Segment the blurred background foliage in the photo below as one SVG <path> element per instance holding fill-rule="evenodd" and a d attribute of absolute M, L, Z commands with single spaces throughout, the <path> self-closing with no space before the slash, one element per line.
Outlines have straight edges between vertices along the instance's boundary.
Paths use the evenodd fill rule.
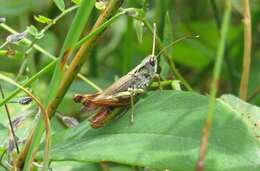
<path fill-rule="evenodd" d="M 165 31 L 171 32 L 172 40 L 188 34 L 195 34 L 200 35 L 200 38 L 195 40 L 187 40 L 172 47 L 172 58 L 176 63 L 179 70 L 193 87 L 197 90 L 203 93 L 207 93 L 214 59 L 216 54 L 217 43 L 219 39 L 219 30 L 223 9 L 223 1 L 216 1 L 217 12 L 214 13 L 214 6 L 211 0 L 201 2 L 201 1 L 162 0 L 164 1 L 148 1 L 146 16 L 152 21 L 156 22 L 159 26 L 159 35 L 163 40 Z M 140 60 L 151 52 L 151 35 L 145 28 L 144 31 L 142 42 L 138 41 L 136 33 L 140 24 L 129 17 L 123 16 L 113 23 L 99 41 L 91 54 L 91 58 L 82 69 L 82 73 L 88 77 L 111 82 L 115 76 L 120 76 L 124 74 L 140 62 Z M 229 30 L 222 75 L 220 83 L 220 93 L 230 93 L 237 94 L 239 85 L 243 52 L 243 37 L 242 10 L 241 1 L 233 0 L 233 5 L 232 22 Z M 11 0 L 7 1 L 1 0 L 0 15 L 6 17 L 8 25 L 20 32 L 24 31 L 28 25 L 35 25 L 39 30 L 44 26 L 33 19 L 33 15 L 42 15 L 53 18 L 60 13 L 57 7 L 51 1 L 23 0 Z M 252 64 L 249 87 L 249 96 L 253 93 L 260 84 L 259 69 L 260 62 L 259 41 L 260 28 L 259 24 L 260 6 L 258 0 L 251 0 L 251 6 L 253 38 L 252 59 Z M 54 55 L 57 55 L 71 22 L 74 12 L 71 12 L 53 26 L 38 43 L 45 49 Z M 12 59 L 1 56 L 0 71 L 17 74 L 23 59 Z M 38 70 L 50 62 L 50 59 L 35 50 L 32 55 L 34 69 L 30 68 L 29 74 Z M 142 8 L 143 1 L 126 1 L 124 5 L 126 7 Z M 0 41 L 3 42 L 9 33 L 1 29 L 1 37 Z M 45 75 L 46 81 L 40 83 L 47 84 L 52 72 L 51 71 Z M 254 98 L 253 102 L 259 105 L 259 98 Z M 71 2 L 65 1 L 67 7 L 71 5 Z M 166 15 L 168 12 L 168 22 Z M 96 9 L 95 14 L 99 13 Z M 92 20 L 94 22 L 94 14 Z M 21 53 L 24 49 L 20 49 Z"/>
<path fill-rule="evenodd" d="M 211 79 L 213 66 L 219 39 L 219 30 L 222 19 L 224 0 L 206 0 L 202 1 L 196 0 L 147 0 L 146 17 L 152 22 L 156 22 L 158 26 L 158 34 L 165 45 L 174 40 L 182 36 L 190 34 L 199 35 L 200 38 L 186 40 L 175 45 L 169 49 L 173 60 L 176 64 L 179 71 L 187 81 L 191 84 L 195 91 L 205 94 L 209 93 L 209 87 Z M 91 51 L 91 56 L 82 68 L 81 73 L 101 87 L 105 88 L 117 78 L 125 74 L 140 62 L 143 58 L 151 53 L 152 43 L 152 37 L 150 32 L 133 18 L 125 16 L 122 16 L 110 26 L 96 43 L 95 48 Z M 238 96 L 241 73 L 243 52 L 243 34 L 242 11 L 242 0 L 232 0 L 233 9 L 232 15 L 226 48 L 219 88 L 219 94 L 230 93 Z M 54 18 L 61 13 L 51 0 L 0 0 L 0 17 L 6 17 L 6 24 L 19 32 L 23 32 L 28 25 L 34 25 L 39 31 L 45 26 L 35 20 L 33 16 L 39 14 L 50 18 Z M 16 56 L 0 55 L 0 72 L 5 74 L 21 83 L 25 81 L 29 77 L 52 61 L 39 51 L 33 50 L 28 57 L 25 71 L 17 78 L 18 73 L 22 64 L 26 60 L 23 55 L 28 47 L 21 43 L 18 45 L 11 44 L 6 47 L 17 50 Z M 248 95 L 249 97 L 260 87 L 260 5 L 259 0 L 251 0 L 252 30 L 253 35 L 251 71 L 250 75 Z M 42 39 L 36 42 L 47 51 L 56 56 L 58 55 L 74 15 L 74 10 L 59 21 L 47 31 Z M 78 93 L 95 92 L 95 90 L 81 80 L 77 79 L 72 85 L 70 89 L 59 108 L 59 110 L 67 115 L 76 115 L 79 110 L 79 106 L 73 103 L 72 98 L 74 93 Z M 54 70 L 50 71 L 31 85 L 30 89 L 36 94 L 43 99 L 47 93 L 47 88 Z M 143 8 L 143 0 L 129 0 L 124 3 L 123 7 Z M 21 106 L 17 104 L 8 104 L 12 115 L 22 115 Z M 169 76 L 167 66 L 163 60 L 161 62 L 161 72 L 165 78 L 175 79 Z M 4 43 L 7 36 L 11 34 L 0 26 L 0 44 Z M 85 30 L 87 31 L 94 22 L 99 12 L 96 8 Z M 6 95 L 15 88 L 1 81 L 3 87 Z M 249 101 L 254 104 L 260 105 L 260 96 L 258 95 Z M 6 125 L 7 119 L 5 115 L 1 115 L 1 124 Z M 66 8 L 73 5 L 71 1 L 65 0 Z M 22 112 L 35 107 L 32 106 L 24 106 Z M 24 95 L 21 92 L 14 100 Z M 0 108 L 0 114 L 4 113 L 4 108 Z M 55 129 L 59 129 L 58 121 Z M 31 110 L 32 114 L 38 111 Z M 142 28 L 144 32 L 141 35 Z"/>

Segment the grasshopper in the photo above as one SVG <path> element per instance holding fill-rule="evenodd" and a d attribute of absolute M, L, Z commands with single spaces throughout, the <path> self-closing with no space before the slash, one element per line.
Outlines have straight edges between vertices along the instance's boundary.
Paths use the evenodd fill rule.
<path fill-rule="evenodd" d="M 82 103 L 84 106 L 82 111 L 93 111 L 100 107 L 100 110 L 93 116 L 89 119 L 90 125 L 94 128 L 98 128 L 103 126 L 109 119 L 109 114 L 111 110 L 118 107 L 122 107 L 127 106 L 131 104 L 132 111 L 131 120 L 132 124 L 134 120 L 134 101 L 133 97 L 138 95 L 144 93 L 146 89 L 155 77 L 159 79 L 159 88 L 160 86 L 160 78 L 157 73 L 157 69 L 158 65 L 157 58 L 162 51 L 169 47 L 173 44 L 185 38 L 179 39 L 160 51 L 157 56 L 155 53 L 155 49 L 156 29 L 156 25 L 154 24 L 152 53 L 143 59 L 139 65 L 138 65 L 128 73 L 116 81 L 110 86 L 102 92 L 100 92 L 93 94 L 88 94 L 82 95 L 78 94 L 74 95 L 74 101 L 77 103 Z"/>
<path fill-rule="evenodd" d="M 116 81 L 110 86 L 102 92 L 100 92 L 93 94 L 88 94 L 82 95 L 78 94 L 74 95 L 74 101 L 77 103 L 82 103 L 85 107 L 82 109 L 86 111 L 91 111 L 96 109 L 101 108 L 94 116 L 89 119 L 90 124 L 93 128 L 97 128 L 102 127 L 105 123 L 108 117 L 109 113 L 112 108 L 118 107 L 122 107 L 131 104 L 132 110 L 131 122 L 132 124 L 134 119 L 133 114 L 133 104 L 134 102 L 133 97 L 137 95 L 145 92 L 145 90 L 153 79 L 158 76 L 157 73 L 157 58 L 154 53 L 155 53 L 155 42 L 156 30 L 156 26 L 154 23 L 153 43 L 152 54 L 143 59 L 142 62 L 133 69 L 128 73 Z"/>

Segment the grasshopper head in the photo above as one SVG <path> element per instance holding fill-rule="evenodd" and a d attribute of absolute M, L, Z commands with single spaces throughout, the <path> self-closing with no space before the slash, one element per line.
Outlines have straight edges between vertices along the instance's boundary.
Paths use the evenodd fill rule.
<path fill-rule="evenodd" d="M 156 74 L 157 70 L 157 57 L 154 55 L 150 55 L 146 57 L 146 59 L 145 57 L 141 63 L 142 68 L 141 66 L 138 71 L 141 72 L 139 71 L 146 70 L 142 72 L 146 72 L 152 76 L 155 74 Z"/>
<path fill-rule="evenodd" d="M 157 57 L 154 55 L 150 55 L 143 59 L 143 60 L 139 65 L 130 72 L 130 74 L 134 74 L 135 76 L 135 80 L 134 78 L 132 85 L 130 85 L 134 88 L 143 88 L 147 87 L 155 76 L 157 71 Z"/>

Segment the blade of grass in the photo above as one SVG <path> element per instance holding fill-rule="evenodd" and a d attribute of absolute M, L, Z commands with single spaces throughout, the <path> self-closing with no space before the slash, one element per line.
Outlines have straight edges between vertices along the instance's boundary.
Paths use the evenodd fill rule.
<path fill-rule="evenodd" d="M 250 70 L 251 56 L 252 37 L 252 33 L 251 18 L 250 9 L 249 0 L 243 0 L 243 5 L 244 9 L 243 11 L 244 19 L 243 18 L 244 25 L 244 45 L 243 64 L 242 73 L 240 85 L 239 95 L 241 99 L 246 100 L 247 98 L 248 81 L 249 77 Z"/>
<path fill-rule="evenodd" d="M 220 41 L 218 47 L 216 59 L 213 72 L 213 78 L 211 82 L 210 97 L 207 116 L 204 127 L 203 128 L 203 132 L 201 141 L 199 154 L 199 158 L 196 165 L 196 170 L 199 171 L 203 171 L 205 166 L 205 159 L 207 148 L 209 135 L 211 127 L 212 121 L 212 116 L 215 109 L 216 97 L 218 88 L 217 86 L 221 71 L 223 58 L 224 56 L 224 52 L 227 34 L 228 32 L 231 14 L 231 0 L 227 0 L 225 6 L 225 11 L 221 28 L 220 37 Z"/>
<path fill-rule="evenodd" d="M 229 50 L 230 52 L 231 46 L 228 44 L 226 44 L 224 54 L 224 59 L 227 66 L 228 75 L 229 77 L 229 81 L 231 86 L 231 90 L 235 95 L 236 83 L 236 79 L 234 71 L 234 67 L 233 67 L 229 54 Z M 212 8 L 214 16 L 214 17 L 218 31 L 219 32 L 220 32 L 221 22 L 221 17 L 220 17 L 218 8 L 215 0 L 210 0 L 210 4 Z M 199 76 L 204 73 L 200 72 L 202 73 L 198 74 L 198 78 L 204 78 Z M 212 68 L 210 67 L 211 63 L 209 65 L 204 68 Z"/>

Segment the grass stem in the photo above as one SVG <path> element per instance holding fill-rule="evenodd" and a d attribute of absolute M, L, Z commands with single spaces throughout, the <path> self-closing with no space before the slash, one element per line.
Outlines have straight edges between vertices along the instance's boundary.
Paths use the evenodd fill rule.
<path fill-rule="evenodd" d="M 243 0 L 243 4 L 244 8 L 243 13 L 244 17 L 243 21 L 244 25 L 244 47 L 243 60 L 243 64 L 241 80 L 240 85 L 239 95 L 241 99 L 246 100 L 247 98 L 248 83 L 250 71 L 251 55 L 252 37 L 252 33 L 251 18 L 250 9 L 249 0 Z"/>
<path fill-rule="evenodd" d="M 205 167 L 205 158 L 207 150 L 209 136 L 212 125 L 212 116 L 215 109 L 216 98 L 218 87 L 218 83 L 220 76 L 224 54 L 225 47 L 228 30 L 230 21 L 231 13 L 231 0 L 227 0 L 225 5 L 225 11 L 221 28 L 220 37 L 220 41 L 218 47 L 216 59 L 213 71 L 213 78 L 211 82 L 211 86 L 210 93 L 209 103 L 207 115 L 207 118 L 204 125 L 202 137 L 201 141 L 199 154 L 199 158 L 196 165 L 196 171 L 203 171 Z"/>

